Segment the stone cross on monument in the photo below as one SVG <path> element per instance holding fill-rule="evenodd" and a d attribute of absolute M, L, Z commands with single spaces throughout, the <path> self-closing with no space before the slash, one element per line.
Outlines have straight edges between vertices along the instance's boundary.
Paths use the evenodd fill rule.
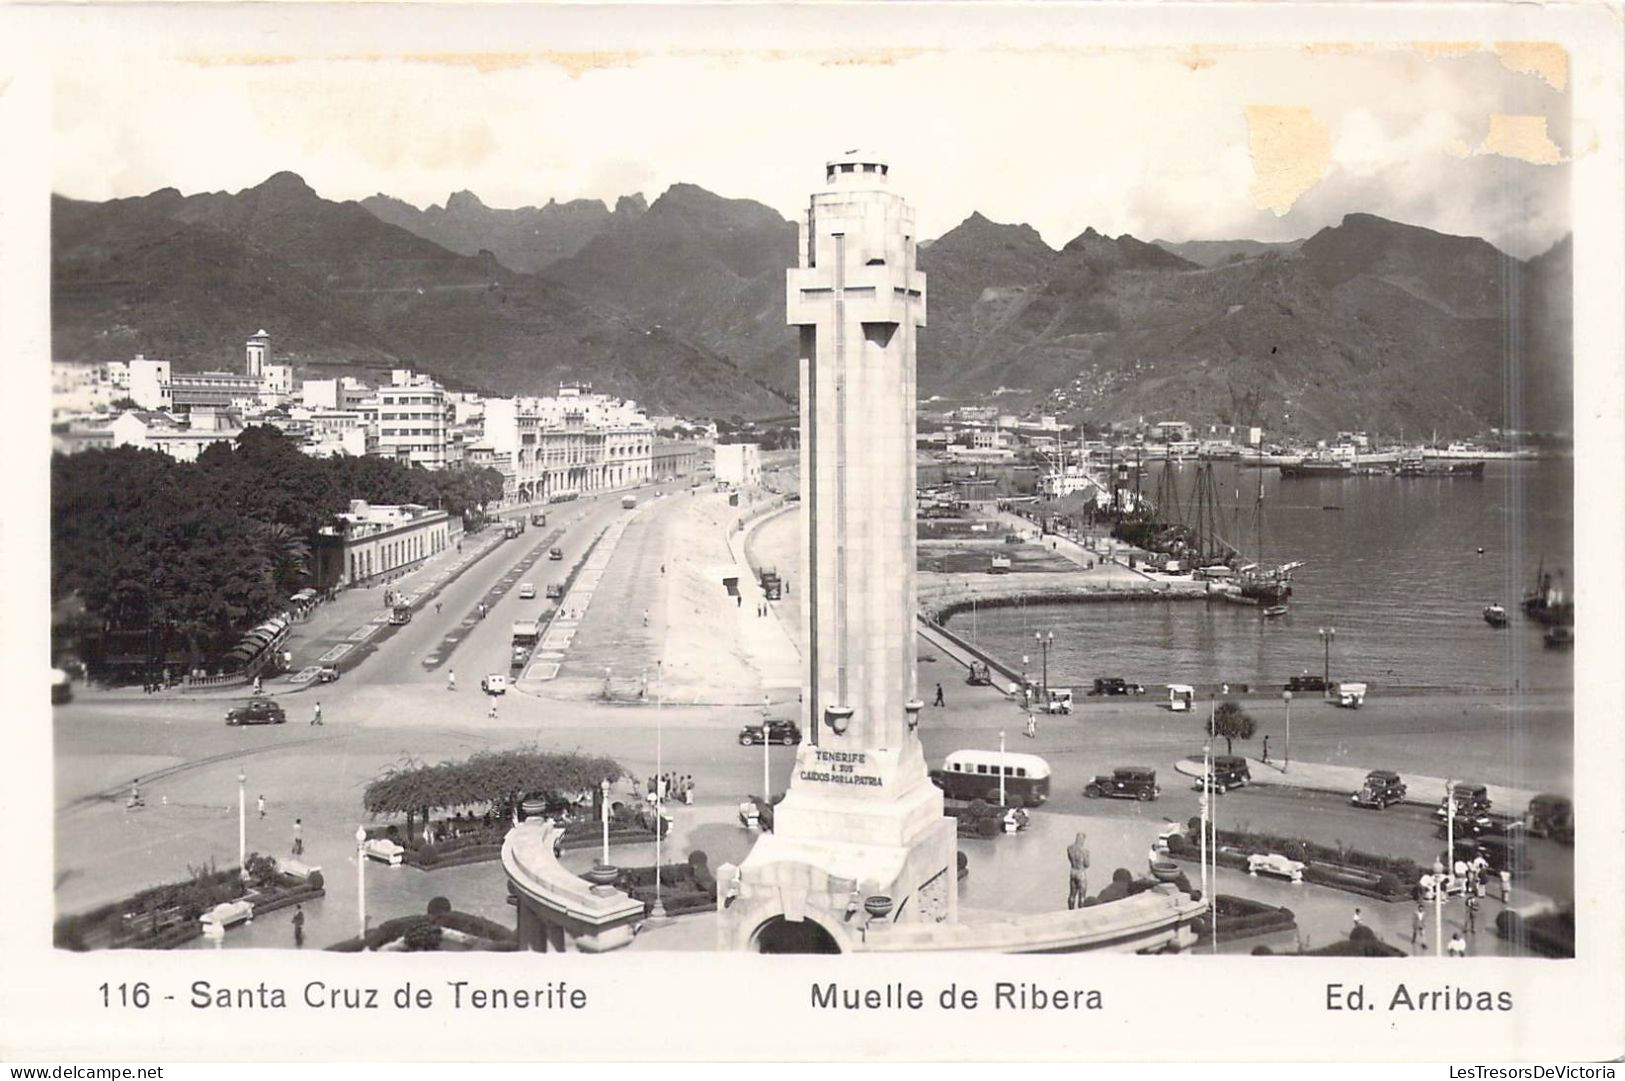
<path fill-rule="evenodd" d="M 929 780 L 917 730 L 922 706 L 917 693 L 915 618 L 915 354 L 917 329 L 926 323 L 925 277 L 917 269 L 913 211 L 889 186 L 889 166 L 874 155 L 852 150 L 826 163 L 824 188 L 814 193 L 799 235 L 799 266 L 787 271 L 787 322 L 799 328 L 803 622 L 803 726 L 809 740 L 800 747 L 787 797 L 774 811 L 774 832 L 759 839 L 742 866 L 740 892 L 725 918 L 733 947 L 786 953 L 856 949 L 889 923 L 948 922 L 957 916 L 954 826 L 943 814 L 943 795 Z"/>

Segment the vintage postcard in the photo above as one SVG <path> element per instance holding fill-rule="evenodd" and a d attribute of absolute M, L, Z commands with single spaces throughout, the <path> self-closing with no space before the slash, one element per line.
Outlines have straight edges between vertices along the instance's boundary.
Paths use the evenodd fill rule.
<path fill-rule="evenodd" d="M 10 362 L 4 644 L 11 778 L 0 793 L 11 835 L 0 968 L 0 1056 L 15 1062 L 775 1059 L 1600 1061 L 1620 1057 L 1622 686 L 1621 35 L 1618 5 L 784 5 L 780 6 L 38 5 L 3 10 L 0 333 Z"/>

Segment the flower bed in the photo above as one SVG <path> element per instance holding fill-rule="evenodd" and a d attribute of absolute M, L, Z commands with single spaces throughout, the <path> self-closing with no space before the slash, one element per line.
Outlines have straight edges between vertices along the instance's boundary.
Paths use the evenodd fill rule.
<path fill-rule="evenodd" d="M 1218 912 L 1217 942 L 1221 944 L 1254 936 L 1292 931 L 1296 929 L 1295 914 L 1289 909 L 1230 895 L 1219 894 L 1215 899 Z M 1197 946 L 1213 944 L 1214 939 L 1205 917 L 1197 921 Z"/>
<path fill-rule="evenodd" d="M 383 949 L 403 940 L 406 952 L 431 952 L 441 950 L 442 929 L 453 930 L 476 940 L 473 949 L 490 952 L 509 952 L 518 950 L 517 936 L 511 929 L 478 916 L 453 910 L 445 899 L 437 897 L 429 902 L 427 914 L 406 916 L 388 920 L 369 930 L 364 938 L 352 938 L 328 947 L 329 952 L 358 952 Z"/>
<path fill-rule="evenodd" d="M 1254 854 L 1279 854 L 1304 863 L 1303 877 L 1306 881 L 1386 901 L 1410 899 L 1416 881 L 1424 872 L 1414 861 L 1393 859 L 1267 835 L 1221 830 L 1218 835 L 1219 848 L 1215 857 L 1219 865 L 1245 871 L 1248 867 L 1248 856 Z M 1200 846 L 1182 834 L 1172 834 L 1167 841 L 1171 858 L 1189 861 L 1200 859 Z"/>
<path fill-rule="evenodd" d="M 194 869 L 191 880 L 154 887 L 79 915 L 59 919 L 52 930 L 55 947 L 78 951 L 113 948 L 171 949 L 200 935 L 199 917 L 218 903 L 239 900 L 248 892 L 236 867 L 220 870 L 211 867 Z"/>

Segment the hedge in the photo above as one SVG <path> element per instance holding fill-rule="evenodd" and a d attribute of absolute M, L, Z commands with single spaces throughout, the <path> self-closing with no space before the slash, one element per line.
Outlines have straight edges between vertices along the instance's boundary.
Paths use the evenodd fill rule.
<path fill-rule="evenodd" d="M 1575 954 L 1575 915 L 1572 906 L 1561 910 L 1524 917 L 1514 910 L 1504 910 L 1496 916 L 1496 931 L 1499 937 L 1525 946 L 1544 956 L 1556 958 L 1573 958 Z"/>
<path fill-rule="evenodd" d="M 432 914 L 402 916 L 388 920 L 369 930 L 364 938 L 352 938 L 327 947 L 328 952 L 360 952 L 364 949 L 375 950 L 391 942 L 412 935 L 423 936 L 428 929 L 450 928 L 485 940 L 484 949 L 490 952 L 517 950 L 518 946 L 515 932 L 511 929 L 479 916 L 458 911 L 439 911 L 443 898 L 436 897 L 429 903 L 436 911 Z"/>
<path fill-rule="evenodd" d="M 1362 860 L 1342 863 L 1327 857 L 1326 853 L 1337 854 L 1339 850 L 1303 842 L 1283 842 L 1280 838 L 1220 831 L 1220 848 L 1214 857 L 1219 865 L 1243 871 L 1248 870 L 1248 854 L 1236 845 L 1241 840 L 1255 852 L 1280 854 L 1304 863 L 1303 877 L 1305 881 L 1387 901 L 1404 900 L 1412 894 L 1413 886 L 1423 872 L 1411 860 L 1392 860 L 1350 850 L 1343 854 Z M 1168 840 L 1169 854 L 1176 859 L 1193 860 L 1200 858 L 1200 847 L 1183 835 L 1175 834 Z M 1388 868 L 1397 866 L 1411 869 L 1403 875 Z M 1259 846 L 1255 839 L 1262 837 L 1270 844 Z"/>

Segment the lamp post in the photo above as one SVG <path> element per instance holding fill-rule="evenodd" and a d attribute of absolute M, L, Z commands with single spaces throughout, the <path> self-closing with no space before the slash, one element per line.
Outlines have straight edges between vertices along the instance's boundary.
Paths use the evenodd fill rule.
<path fill-rule="evenodd" d="M 1290 690 L 1283 690 L 1282 697 L 1285 709 L 1286 730 L 1285 749 L 1282 771 L 1284 773 L 1288 771 L 1290 764 L 1290 739 L 1291 735 L 1290 714 L 1290 708 L 1293 695 Z"/>
<path fill-rule="evenodd" d="M 1329 652 L 1330 644 L 1335 636 L 1335 627 L 1320 627 L 1318 632 L 1323 641 L 1323 682 L 1325 686 L 1325 693 L 1329 695 L 1330 691 L 1329 666 Z"/>
<path fill-rule="evenodd" d="M 1208 877 L 1208 850 L 1207 846 L 1211 775 L 1210 755 L 1211 751 L 1211 743 L 1205 742 L 1203 748 L 1204 773 L 1200 803 L 1200 822 L 1199 855 L 1201 875 L 1201 888 L 1203 900 L 1207 901 L 1211 894 Z"/>
<path fill-rule="evenodd" d="M 610 793 L 610 783 L 607 778 L 601 781 L 601 802 L 600 813 L 602 828 L 602 861 L 605 865 L 609 864 Z"/>
<path fill-rule="evenodd" d="M 655 898 L 650 914 L 651 920 L 664 920 L 666 916 L 661 894 L 661 873 L 662 850 L 661 836 L 664 828 L 663 805 L 666 787 L 663 772 L 663 727 L 661 711 L 657 709 L 657 777 L 655 789 L 655 810 L 656 814 L 655 829 Z"/>
<path fill-rule="evenodd" d="M 1454 821 L 1456 814 L 1456 805 L 1453 794 L 1453 781 L 1447 778 L 1445 784 L 1447 839 L 1447 846 L 1444 859 L 1447 865 L 1447 873 L 1453 882 L 1455 872 L 1456 856 L 1454 845 Z M 1436 879 L 1435 891 L 1436 895 L 1436 937 L 1441 937 L 1443 927 L 1442 920 L 1442 901 L 1443 889 Z"/>
<path fill-rule="evenodd" d="M 1002 809 L 1006 802 L 1005 769 L 1005 746 L 1006 734 L 1004 730 L 999 730 L 999 737 L 1000 756 L 999 763 L 999 805 Z"/>
<path fill-rule="evenodd" d="M 246 876 L 246 796 L 245 792 L 246 774 L 240 769 L 237 777 L 239 788 L 239 873 Z"/>
<path fill-rule="evenodd" d="M 1048 657 L 1054 641 L 1054 635 L 1053 631 L 1046 633 L 1034 631 L 1034 640 L 1039 645 L 1042 655 L 1042 679 L 1040 692 L 1041 698 L 1041 703 L 1046 710 L 1048 709 L 1048 684 L 1047 677 Z"/>
<path fill-rule="evenodd" d="M 769 719 L 769 697 L 764 694 L 762 728 L 764 753 L 763 762 L 763 798 L 764 802 L 770 801 L 771 790 L 770 767 L 770 753 L 771 741 Z"/>
<path fill-rule="evenodd" d="M 358 892 L 358 933 L 364 943 L 367 927 L 365 881 L 366 854 L 364 846 L 367 838 L 364 826 L 358 826 L 355 835 L 357 846 Z"/>

